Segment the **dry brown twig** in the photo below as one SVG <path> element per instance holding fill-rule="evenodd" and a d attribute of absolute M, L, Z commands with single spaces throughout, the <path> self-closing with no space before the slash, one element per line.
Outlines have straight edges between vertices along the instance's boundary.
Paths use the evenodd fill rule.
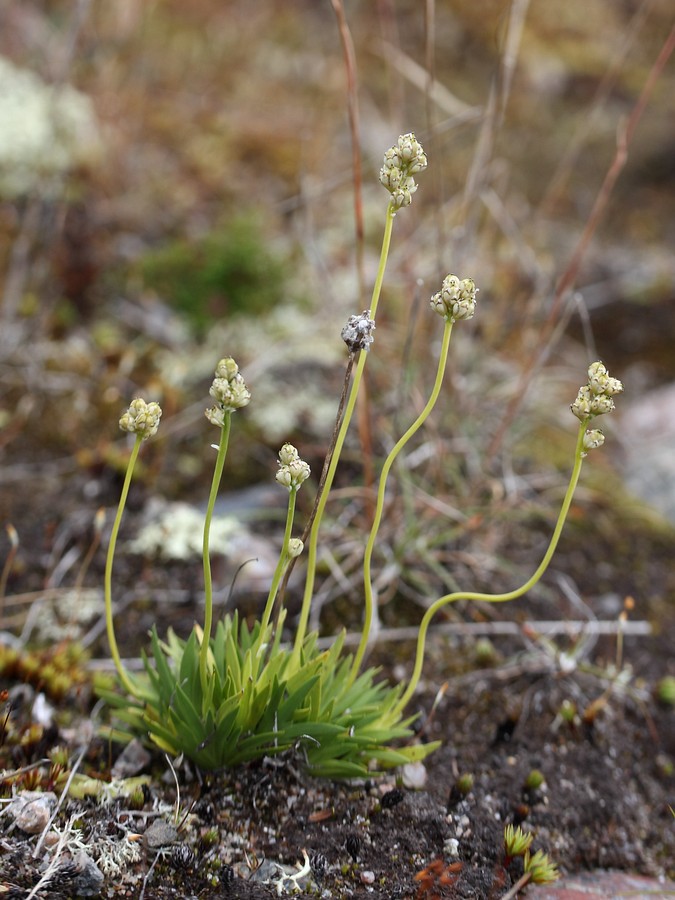
<path fill-rule="evenodd" d="M 674 24 L 649 72 L 642 90 L 626 122 L 619 125 L 617 136 L 617 144 L 615 154 L 596 197 L 593 207 L 574 251 L 557 285 L 549 312 L 541 330 L 536 348 L 524 365 L 517 387 L 487 450 L 485 464 L 488 468 L 500 449 L 506 432 L 521 406 L 535 373 L 550 353 L 552 344 L 551 339 L 558 323 L 566 300 L 576 281 L 581 264 L 604 213 L 619 176 L 627 161 L 629 148 L 640 120 L 648 103 L 657 81 L 675 48 L 675 28 Z"/>

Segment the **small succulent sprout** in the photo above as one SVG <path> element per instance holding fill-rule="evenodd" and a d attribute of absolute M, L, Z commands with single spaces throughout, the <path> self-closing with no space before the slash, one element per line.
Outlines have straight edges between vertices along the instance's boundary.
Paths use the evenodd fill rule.
<path fill-rule="evenodd" d="M 661 678 L 656 687 L 656 697 L 661 704 L 668 706 L 675 706 L 675 676 L 667 675 Z"/>
<path fill-rule="evenodd" d="M 162 411 L 160 405 L 156 402 L 147 403 L 141 397 L 132 401 L 128 409 L 119 420 L 119 426 L 121 430 L 140 435 L 144 441 L 155 435 L 158 429 Z"/>
<path fill-rule="evenodd" d="M 525 779 L 524 788 L 529 791 L 535 791 L 542 787 L 545 782 L 545 778 L 542 772 L 537 769 L 531 769 Z"/>
<path fill-rule="evenodd" d="M 541 850 L 538 850 L 532 855 L 528 849 L 524 854 L 523 861 L 524 872 L 528 873 L 532 882 L 536 884 L 545 884 L 555 882 L 559 877 L 559 872 L 556 864 L 551 861 L 548 855 Z"/>
<path fill-rule="evenodd" d="M 572 701 L 568 699 L 562 700 L 562 702 L 558 711 L 558 714 L 563 721 L 569 724 L 573 724 L 578 718 L 578 712 L 576 704 Z"/>
<path fill-rule="evenodd" d="M 287 550 L 288 556 L 291 558 L 295 558 L 299 557 L 302 553 L 304 549 L 304 544 L 302 540 L 298 538 L 293 538 L 288 541 Z"/>
<path fill-rule="evenodd" d="M 303 482 L 309 478 L 310 472 L 310 466 L 300 458 L 297 449 L 290 444 L 285 444 L 281 449 L 279 453 L 279 469 L 276 474 L 276 479 L 279 484 L 291 490 L 297 490 Z"/>
<path fill-rule="evenodd" d="M 588 383 L 580 388 L 574 402 L 570 407 L 574 415 L 581 421 L 611 412 L 615 407 L 613 397 L 623 391 L 623 384 L 617 379 L 610 376 L 603 362 L 597 361 L 588 368 Z M 585 449 L 594 449 L 591 442 Z M 600 446 L 601 442 L 594 446 Z"/>
<path fill-rule="evenodd" d="M 397 144 L 386 151 L 379 177 L 382 185 L 391 193 L 394 210 L 410 205 L 412 197 L 417 188 L 413 175 L 423 171 L 427 167 L 428 161 L 421 145 L 412 132 L 399 137 Z"/>
<path fill-rule="evenodd" d="M 375 329 L 375 321 L 370 318 L 370 310 L 364 310 L 361 315 L 351 315 L 341 332 L 341 336 L 351 353 L 355 353 L 361 350 L 367 352 L 374 341 L 374 337 L 372 333 Z"/>
<path fill-rule="evenodd" d="M 473 280 L 469 278 L 460 279 L 457 275 L 449 274 L 443 281 L 441 290 L 430 298 L 430 306 L 440 315 L 452 322 L 471 319 L 475 313 L 476 295 L 478 291 Z"/>
<path fill-rule="evenodd" d="M 531 832 L 523 831 L 520 826 L 515 827 L 510 824 L 505 826 L 504 833 L 504 842 L 506 855 L 510 857 L 522 856 L 528 852 L 533 840 L 533 836 Z"/>
<path fill-rule="evenodd" d="M 456 786 L 459 793 L 463 796 L 465 796 L 469 794 L 473 788 L 474 782 L 474 776 L 470 773 L 464 773 L 459 776 L 456 782 Z"/>
<path fill-rule="evenodd" d="M 205 412 L 206 417 L 215 425 L 222 426 L 225 413 L 231 413 L 248 405 L 251 395 L 235 361 L 231 358 L 223 358 L 218 362 L 215 372 L 215 376 L 209 391 L 210 395 L 216 401 L 216 405 Z"/>
<path fill-rule="evenodd" d="M 497 657 L 497 653 L 494 645 L 488 637 L 481 637 L 475 642 L 474 652 L 476 663 L 480 666 L 488 666 L 494 664 Z"/>

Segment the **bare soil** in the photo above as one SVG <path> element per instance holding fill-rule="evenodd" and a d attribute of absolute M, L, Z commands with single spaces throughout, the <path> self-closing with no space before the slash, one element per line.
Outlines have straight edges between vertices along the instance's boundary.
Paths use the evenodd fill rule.
<path fill-rule="evenodd" d="M 522 873 L 518 860 L 505 866 L 502 835 L 505 823 L 516 823 L 535 832 L 535 846 L 550 854 L 564 873 L 607 868 L 652 875 L 675 874 L 675 824 L 669 806 L 675 805 L 675 709 L 654 699 L 656 684 L 672 667 L 674 576 L 667 530 L 647 532 L 644 523 L 633 533 L 616 530 L 635 552 L 632 557 L 583 541 L 584 528 L 571 527 L 561 549 L 561 565 L 587 566 L 599 548 L 614 563 L 602 573 L 607 586 L 624 584 L 626 592 L 646 597 L 639 612 L 652 622 L 653 634 L 625 638 L 618 670 L 616 636 L 603 637 L 582 654 L 577 638 L 557 638 L 554 646 L 524 629 L 522 635 L 492 638 L 492 658 L 482 657 L 474 639 L 460 634 L 433 637 L 425 670 L 426 686 L 414 700 L 420 711 L 419 741 L 442 739 L 444 745 L 426 761 L 426 782 L 420 790 L 406 786 L 414 773 L 397 773 L 365 783 L 344 784 L 317 782 L 302 773 L 302 752 L 224 773 L 200 773 L 179 764 L 176 773 L 181 786 L 179 819 L 190 813 L 162 847 L 139 840 L 141 856 L 103 883 L 102 897 L 277 897 L 276 883 L 289 892 L 294 884 L 281 878 L 280 864 L 291 874 L 301 868 L 307 852 L 312 872 L 299 896 L 374 898 L 501 897 Z M 127 833 L 142 835 L 158 818 L 175 824 L 176 790 L 164 759 L 155 755 L 143 769 L 152 779 L 133 810 L 127 797 L 104 806 L 92 799 L 66 800 L 54 823 L 61 830 L 74 821 L 100 864 L 101 835 L 121 841 Z M 85 687 L 55 704 L 54 722 L 31 741 L 26 736 L 34 720 L 33 689 L 3 680 L 10 697 L 0 763 L 7 774 L 43 758 L 52 747 L 66 745 L 73 759 L 79 749 L 93 699 Z M 49 544 L 68 524 L 74 541 L 80 540 L 75 510 L 65 510 L 45 484 L 39 493 L 33 528 L 42 520 L 42 536 L 22 545 L 22 567 L 9 584 L 14 593 L 31 588 L 48 555 Z M 9 827 L 5 819 L 0 871 L 7 897 L 26 897 L 44 872 L 44 856 L 32 857 L 37 838 Z M 162 609 L 176 628 L 188 628 L 194 606 L 167 608 L 148 599 L 156 592 L 195 580 L 194 566 L 173 567 L 148 582 L 148 598 L 124 614 L 137 643 L 143 643 L 140 629 Z M 80 771 L 106 779 L 121 747 L 100 737 L 92 737 Z M 383 676 L 400 678 L 410 664 L 413 644 L 378 645 L 370 661 L 383 665 Z M 66 852 L 54 878 L 38 896 L 76 897 Z M 24 494 L 8 491 L 3 499 L 7 516 L 21 508 L 30 533 L 31 518 Z M 115 574 L 123 581 L 136 579 L 139 572 L 123 558 Z M 525 601 L 516 616 L 542 616 L 536 602 Z M 8 798 L 22 783 L 6 774 L 3 790 Z M 528 790 L 526 781 L 534 769 L 544 777 L 540 787 Z M 482 612 L 466 608 L 466 616 L 480 622 Z M 441 699 L 430 713 L 440 684 L 446 684 Z M 77 491 L 71 490 L 72 506 L 78 506 Z"/>

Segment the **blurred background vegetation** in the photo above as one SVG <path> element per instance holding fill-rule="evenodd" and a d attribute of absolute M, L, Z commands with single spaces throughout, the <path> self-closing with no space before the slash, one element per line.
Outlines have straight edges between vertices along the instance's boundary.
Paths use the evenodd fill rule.
<path fill-rule="evenodd" d="M 445 273 L 473 276 L 481 289 L 474 322 L 456 330 L 446 400 L 405 468 L 398 516 L 392 516 L 383 559 L 410 577 L 392 579 L 390 590 L 428 597 L 442 584 L 484 586 L 510 555 L 507 572 L 529 566 L 561 497 L 577 430 L 568 409 L 590 361 L 599 355 L 627 387 L 627 403 L 675 381 L 674 327 L 675 243 L 675 71 L 672 58 L 657 81 L 629 146 L 629 156 L 570 288 L 555 307 L 556 285 L 569 266 L 628 120 L 673 24 L 672 0 L 532 0 L 422 3 L 417 0 L 345 0 L 345 15 L 355 50 L 363 192 L 363 290 L 358 273 L 347 77 L 336 15 L 329 1 L 204 0 L 25 0 L 0 7 L 0 398 L 1 522 L 13 521 L 27 542 L 45 543 L 45 520 L 112 503 L 125 443 L 115 428 L 121 409 L 137 394 L 163 403 L 162 436 L 146 451 L 141 478 L 164 496 L 201 502 L 207 490 L 210 434 L 202 413 L 214 365 L 223 354 L 237 357 L 255 399 L 237 427 L 230 469 L 230 489 L 272 478 L 275 451 L 286 438 L 296 441 L 317 471 L 330 434 L 345 359 L 338 332 L 349 314 L 365 309 L 377 263 L 387 196 L 376 180 L 383 152 L 401 132 L 415 131 L 431 159 L 411 208 L 398 215 L 369 377 L 369 425 L 354 431 L 342 477 L 346 526 L 363 524 L 368 471 L 422 406 L 433 374 L 428 364 L 441 335 L 426 306 Z M 615 538 L 614 502 L 624 483 L 617 472 L 627 451 L 614 425 L 612 440 L 590 466 L 575 514 L 579 533 Z M 627 498 L 623 510 L 630 521 L 650 518 Z M 520 415 L 510 420 L 506 410 L 527 384 Z M 528 375 L 527 363 L 542 349 L 546 358 Z M 342 560 L 348 575 L 351 545 L 346 539 Z M 433 576 L 418 575 L 418 562 L 430 563 Z"/>

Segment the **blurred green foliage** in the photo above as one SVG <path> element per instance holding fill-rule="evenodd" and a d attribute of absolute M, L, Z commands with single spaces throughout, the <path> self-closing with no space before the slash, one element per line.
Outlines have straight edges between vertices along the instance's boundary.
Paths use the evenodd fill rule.
<path fill-rule="evenodd" d="M 286 265 L 280 254 L 269 250 L 259 224 L 253 216 L 238 216 L 199 240 L 178 239 L 146 255 L 140 262 L 140 273 L 145 286 L 153 290 L 184 315 L 197 333 L 203 332 L 215 319 L 234 314 L 258 314 L 270 309 L 282 299 L 286 278 Z"/>

